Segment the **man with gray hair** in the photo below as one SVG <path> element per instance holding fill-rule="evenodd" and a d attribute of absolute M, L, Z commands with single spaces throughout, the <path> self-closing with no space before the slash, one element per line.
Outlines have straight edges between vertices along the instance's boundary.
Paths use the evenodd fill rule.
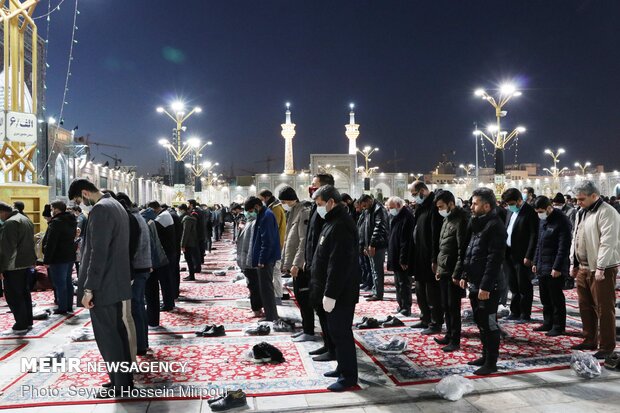
<path fill-rule="evenodd" d="M 411 285 L 411 272 L 413 265 L 412 241 L 414 222 L 413 214 L 404 205 L 404 201 L 398 197 L 392 197 L 388 199 L 387 204 L 392 219 L 388 239 L 388 258 L 387 262 L 388 268 L 394 271 L 395 284 L 396 288 L 396 297 L 398 306 L 395 312 L 407 317 L 411 315 L 412 298 Z"/>
<path fill-rule="evenodd" d="M 580 313 L 582 319 L 584 342 L 572 347 L 576 350 L 598 350 L 594 356 L 599 359 L 603 359 L 614 351 L 616 344 L 615 311 L 615 281 L 620 263 L 620 215 L 600 197 L 600 192 L 592 181 L 583 181 L 575 186 L 574 190 L 577 203 L 581 208 L 577 215 L 573 232 L 573 240 L 571 248 L 571 275 L 576 281 Z"/>

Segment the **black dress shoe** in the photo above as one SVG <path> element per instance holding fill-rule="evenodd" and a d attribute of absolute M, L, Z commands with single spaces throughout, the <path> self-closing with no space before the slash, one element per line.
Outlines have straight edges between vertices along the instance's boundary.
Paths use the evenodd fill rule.
<path fill-rule="evenodd" d="M 107 383 L 103 383 L 102 386 L 104 388 L 110 388 L 112 387 L 112 383 L 110 382 L 105 382 Z"/>
<path fill-rule="evenodd" d="M 518 323 L 523 324 L 527 323 L 531 323 L 533 321 L 531 317 L 532 316 L 523 316 L 519 318 Z"/>
<path fill-rule="evenodd" d="M 208 331 L 204 332 L 202 336 L 205 337 L 219 337 L 224 336 L 226 335 L 224 326 L 222 325 L 218 325 L 220 326 L 214 326 L 210 329 Z"/>
<path fill-rule="evenodd" d="M 441 333 L 441 328 L 433 327 L 429 327 L 421 332 L 422 335 L 430 335 L 437 334 Z"/>
<path fill-rule="evenodd" d="M 382 298 L 381 298 L 375 295 L 373 295 L 371 296 L 367 298 L 366 297 L 366 301 L 371 301 L 369 302 L 376 301 L 381 301 L 384 299 Z"/>
<path fill-rule="evenodd" d="M 438 344 L 442 345 L 446 345 L 450 343 L 450 342 L 449 338 L 445 337 L 441 338 L 436 338 L 438 337 L 434 338 L 434 341 Z"/>
<path fill-rule="evenodd" d="M 411 328 L 418 328 L 427 329 L 429 325 L 421 321 L 416 323 L 412 325 L 411 324 Z"/>
<path fill-rule="evenodd" d="M 175 308 L 173 307 L 166 307 L 162 306 L 161 308 L 160 306 L 160 312 L 170 312 Z"/>
<path fill-rule="evenodd" d="M 340 373 L 338 371 L 334 370 L 332 371 L 330 371 L 323 374 L 324 377 L 335 378 L 336 378 L 340 377 Z"/>
<path fill-rule="evenodd" d="M 355 327 L 359 327 L 362 324 L 366 322 L 367 319 L 368 321 L 368 317 L 364 316 L 363 316 L 360 322 L 356 323 L 355 326 Z"/>
<path fill-rule="evenodd" d="M 601 350 L 599 351 L 598 351 L 593 355 L 595 359 L 603 360 L 611 354 L 613 353 L 611 352 L 609 352 Z"/>
<path fill-rule="evenodd" d="M 235 390 L 237 391 L 230 392 L 224 397 L 215 401 L 209 405 L 209 406 L 213 412 L 230 410 L 230 409 L 243 407 L 247 405 L 246 397 L 245 393 L 241 390 Z"/>
<path fill-rule="evenodd" d="M 308 354 L 311 355 L 319 355 L 324 353 L 327 352 L 327 348 L 323 346 L 315 350 L 309 352 Z"/>
<path fill-rule="evenodd" d="M 468 362 L 467 365 L 474 366 L 482 366 L 484 365 L 486 361 L 486 357 L 483 356 L 475 360 Z"/>
<path fill-rule="evenodd" d="M 506 316 L 506 320 L 513 321 L 519 320 L 520 318 L 520 316 L 519 315 L 511 314 L 507 317 Z"/>
<path fill-rule="evenodd" d="M 543 324 L 543 325 L 540 326 L 533 329 L 533 331 L 538 332 L 545 332 L 550 331 L 552 330 L 552 326 L 548 326 Z"/>
<path fill-rule="evenodd" d="M 315 361 L 319 362 L 334 361 L 336 360 L 336 358 L 334 354 L 330 354 L 329 352 L 325 352 L 325 353 L 312 357 L 312 360 Z"/>
<path fill-rule="evenodd" d="M 590 345 L 586 343 L 581 343 L 571 347 L 572 350 L 596 350 L 596 345 Z"/>
<path fill-rule="evenodd" d="M 549 337 L 553 337 L 565 335 L 565 330 L 563 329 L 557 329 L 553 328 L 545 334 L 545 335 Z"/>
<path fill-rule="evenodd" d="M 406 317 L 410 317 L 411 315 L 411 311 L 407 309 L 404 309 L 400 311 L 400 314 Z"/>
<path fill-rule="evenodd" d="M 328 390 L 334 392 L 342 392 L 353 389 L 357 386 L 357 383 L 348 383 L 345 381 L 340 381 L 340 380 L 335 383 L 334 383 L 327 387 Z"/>
<path fill-rule="evenodd" d="M 475 375 L 482 376 L 489 375 L 497 372 L 498 370 L 496 365 L 489 365 L 485 364 L 474 372 Z"/>
<path fill-rule="evenodd" d="M 196 332 L 195 334 L 200 337 L 211 331 L 211 330 L 217 326 L 214 325 L 206 325 L 203 329 Z"/>
<path fill-rule="evenodd" d="M 451 343 L 442 348 L 442 350 L 445 352 L 452 352 L 460 349 L 460 345 L 459 345 L 455 343 Z"/>
<path fill-rule="evenodd" d="M 387 321 L 382 324 L 384 328 L 385 327 L 402 327 L 406 325 L 399 319 L 395 317 L 392 317 L 392 319 Z"/>
<path fill-rule="evenodd" d="M 188 277 L 184 277 L 183 280 L 184 281 L 196 281 L 195 277 L 193 276 L 186 276 Z"/>
<path fill-rule="evenodd" d="M 376 319 L 372 318 L 368 318 L 368 319 L 359 325 L 358 326 L 359 329 L 366 329 L 379 328 L 380 326 L 379 322 Z"/>
<path fill-rule="evenodd" d="M 111 386 L 109 387 L 105 387 L 102 389 L 98 390 L 94 397 L 97 399 L 109 399 L 114 398 L 116 397 L 115 392 L 115 391 Z"/>

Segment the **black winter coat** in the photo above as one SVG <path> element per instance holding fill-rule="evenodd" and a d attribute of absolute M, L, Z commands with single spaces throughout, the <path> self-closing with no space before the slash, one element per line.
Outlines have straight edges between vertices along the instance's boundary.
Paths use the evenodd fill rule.
<path fill-rule="evenodd" d="M 413 233 L 414 247 L 414 261 L 413 276 L 420 281 L 427 281 L 435 279 L 435 275 L 432 269 L 432 264 L 437 262 L 437 258 L 439 250 L 439 239 L 443 218 L 439 214 L 434 200 L 435 196 L 432 192 L 424 199 L 423 203 L 416 208 L 414 214 L 414 228 Z"/>
<path fill-rule="evenodd" d="M 524 202 L 519 212 L 513 227 L 511 238 L 511 246 L 509 250 L 513 262 L 520 263 L 525 259 L 533 260 L 537 244 L 539 224 L 539 218 L 534 208 L 529 204 Z M 509 211 L 506 218 L 506 230 L 509 226 L 513 212 Z"/>
<path fill-rule="evenodd" d="M 552 213 L 544 220 L 540 221 L 539 233 L 536 251 L 534 259 L 534 264 L 537 268 L 537 274 L 543 276 L 550 276 L 553 270 L 560 271 L 563 276 L 568 276 L 570 261 L 569 261 L 572 238 L 572 226 L 568 217 L 560 210 L 554 209 Z"/>
<path fill-rule="evenodd" d="M 389 223 L 387 209 L 377 201 L 375 200 L 372 206 L 364 212 L 365 216 L 365 228 L 364 247 L 374 247 L 377 249 L 383 249 L 388 247 L 388 241 Z"/>
<path fill-rule="evenodd" d="M 486 291 L 492 291 L 497 290 L 501 275 L 502 265 L 505 255 L 507 234 L 503 223 L 494 210 L 488 214 L 482 217 L 476 217 L 472 218 L 469 231 L 470 237 L 463 262 L 463 273 L 461 278 L 466 280 L 471 284 L 473 292 L 479 289 Z"/>
<path fill-rule="evenodd" d="M 388 246 L 388 259 L 387 263 L 388 269 L 406 273 L 411 274 L 413 267 L 413 229 L 414 221 L 413 214 L 407 208 L 403 207 L 396 216 L 393 217 L 391 223 Z M 408 265 L 408 270 L 402 270 L 402 265 Z"/>
<path fill-rule="evenodd" d="M 54 216 L 50 222 L 46 233 L 44 236 L 43 244 L 44 264 L 54 264 L 73 263 L 76 259 L 76 249 L 75 240 L 77 225 L 77 218 L 70 212 L 65 212 Z"/>
<path fill-rule="evenodd" d="M 312 263 L 310 286 L 310 297 L 312 305 L 316 308 L 322 308 L 322 300 L 324 296 L 337 300 L 335 304 L 353 305 L 359 301 L 359 285 L 361 281 L 358 257 L 358 240 L 356 224 L 342 205 L 337 205 L 327 213 Z"/>
<path fill-rule="evenodd" d="M 306 235 L 305 252 L 305 270 L 309 271 L 312 265 L 314 255 L 319 242 L 319 238 L 325 221 L 319 215 L 316 211 L 317 209 L 316 203 L 313 203 L 311 207 L 309 222 Z"/>
<path fill-rule="evenodd" d="M 182 220 L 174 208 L 169 208 L 169 212 L 173 220 L 174 225 L 174 237 L 175 239 L 174 250 L 177 257 L 180 253 L 180 248 L 183 230 Z M 166 251 L 168 255 L 168 250 L 166 250 Z"/>
<path fill-rule="evenodd" d="M 467 213 L 461 208 L 457 207 L 444 219 L 440 233 L 439 250 L 437 261 L 437 270 L 442 278 L 459 278 L 462 271 L 463 258 L 467 247 L 467 234 L 468 220 Z"/>

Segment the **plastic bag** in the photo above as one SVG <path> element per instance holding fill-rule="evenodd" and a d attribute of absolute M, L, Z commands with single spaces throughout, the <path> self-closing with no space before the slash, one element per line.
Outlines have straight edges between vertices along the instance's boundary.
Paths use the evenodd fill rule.
<path fill-rule="evenodd" d="M 94 340 L 94 333 L 91 327 L 82 327 L 76 329 L 71 332 L 70 337 L 72 341 L 85 341 Z"/>
<path fill-rule="evenodd" d="M 472 392 L 474 389 L 473 383 L 464 377 L 457 375 L 451 375 L 442 379 L 435 387 L 435 393 L 447 400 L 454 401 L 460 400 L 465 395 Z"/>
<path fill-rule="evenodd" d="M 217 270 L 213 271 L 213 273 L 215 276 L 225 276 L 227 275 L 227 271 L 225 270 Z"/>
<path fill-rule="evenodd" d="M 462 319 L 465 320 L 473 320 L 473 311 L 469 309 L 466 309 L 462 311 Z"/>
<path fill-rule="evenodd" d="M 510 315 L 510 311 L 509 308 L 503 305 L 499 305 L 497 315 L 498 318 L 504 318 L 509 316 Z"/>
<path fill-rule="evenodd" d="M 575 373 L 579 376 L 583 378 L 591 379 L 600 376 L 602 371 L 601 367 L 597 359 L 595 359 L 592 355 L 585 353 L 581 351 L 577 351 L 572 354 L 571 360 L 571 367 Z"/>

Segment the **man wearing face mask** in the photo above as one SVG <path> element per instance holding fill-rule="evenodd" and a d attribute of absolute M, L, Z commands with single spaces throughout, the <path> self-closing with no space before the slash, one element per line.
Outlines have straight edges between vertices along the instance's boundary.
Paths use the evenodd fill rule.
<path fill-rule="evenodd" d="M 281 252 L 279 238 L 278 228 L 275 216 L 269 208 L 265 207 L 260 199 L 256 197 L 249 197 L 245 204 L 245 212 L 253 212 L 257 213 L 255 228 L 252 239 L 252 267 L 257 268 L 259 285 L 261 298 L 265 314 L 265 321 L 274 321 L 278 320 L 278 316 L 274 292 L 273 275 L 275 263 L 281 259 Z"/>
<path fill-rule="evenodd" d="M 392 217 L 389 236 L 388 247 L 388 268 L 394 271 L 396 291 L 396 295 L 398 306 L 395 312 L 407 317 L 411 315 L 412 298 L 411 285 L 411 277 L 410 273 L 413 267 L 412 235 L 413 231 L 413 216 L 409 210 L 404 206 L 404 201 L 398 197 L 391 197 L 388 201 L 389 212 Z"/>
<path fill-rule="evenodd" d="M 385 257 L 388 244 L 388 230 L 389 226 L 387 209 L 381 203 L 366 194 L 360 197 L 359 201 L 364 209 L 365 218 L 364 222 L 365 226 L 363 245 L 365 255 L 369 257 L 370 266 L 373 277 L 373 295 L 366 299 L 369 301 L 379 301 L 383 300 L 384 290 L 384 269 Z"/>
<path fill-rule="evenodd" d="M 559 191 L 551 201 L 554 208 L 558 209 L 566 215 L 570 222 L 572 227 L 574 226 L 577 210 L 572 206 L 566 203 L 566 199 Z"/>
<path fill-rule="evenodd" d="M 463 269 L 459 283 L 461 288 L 465 289 L 469 287 L 469 293 L 474 319 L 480 331 L 482 346 L 482 357 L 467 364 L 481 367 L 473 373 L 479 375 L 486 375 L 497 372 L 497 361 L 499 356 L 500 336 L 500 331 L 497 321 L 497 312 L 500 298 L 499 283 L 500 272 L 506 249 L 506 231 L 503 223 L 495 211 L 496 201 L 494 192 L 487 188 L 480 188 L 473 191 L 472 208 L 473 217 L 469 229 L 470 234 L 463 260 Z"/>
<path fill-rule="evenodd" d="M 443 219 L 440 235 L 436 277 L 440 284 L 442 305 L 446 322 L 446 336 L 440 339 L 435 337 L 434 341 L 446 347 L 441 348 L 445 352 L 457 351 L 460 347 L 461 329 L 461 300 L 465 297 L 464 291 L 459 285 L 460 274 L 462 270 L 462 261 L 467 245 L 466 241 L 468 220 L 467 215 L 463 209 L 455 205 L 454 195 L 449 191 L 439 191 L 435 198 L 436 205 L 439 213 Z"/>
<path fill-rule="evenodd" d="M 531 317 L 533 294 L 532 275 L 531 268 L 538 240 L 539 219 L 537 213 L 531 205 L 523 200 L 521 192 L 515 188 L 511 188 L 502 193 L 502 200 L 507 203 L 509 209 L 506 220 L 507 237 L 506 242 L 507 247 L 505 269 L 508 275 L 508 282 L 512 297 L 510 305 L 510 315 L 507 319 L 522 322 L 531 322 Z"/>
<path fill-rule="evenodd" d="M 415 278 L 415 291 L 421 314 L 421 321 L 411 326 L 413 328 L 424 328 L 421 334 L 437 334 L 441 332 L 443 321 L 443 310 L 441 304 L 441 289 L 435 276 L 437 268 L 437 258 L 439 250 L 439 240 L 443 219 L 439 214 L 435 202 L 435 195 L 428 188 L 424 182 L 416 181 L 411 184 L 409 188 L 417 206 L 414 213 L 414 228 L 413 233 L 414 247 L 414 266 L 412 274 Z"/>
<path fill-rule="evenodd" d="M 81 265 L 81 272 L 78 278 L 78 299 L 90 312 L 95 339 L 103 360 L 108 363 L 119 362 L 132 362 L 128 332 L 124 319 L 131 317 L 131 309 L 122 302 L 131 300 L 131 269 L 129 251 L 129 217 L 122 205 L 109 194 L 104 194 L 94 185 L 86 179 L 75 179 L 70 186 L 68 196 L 72 201 L 80 200 L 87 206 L 92 206 L 86 233 Z M 118 390 L 127 390 L 133 386 L 132 373 L 109 372 L 110 382 L 98 393 L 97 398 L 113 398 Z"/>
<path fill-rule="evenodd" d="M 357 256 L 357 230 L 356 225 L 345 207 L 341 204 L 341 195 L 332 185 L 324 185 L 313 196 L 317 205 L 317 212 L 325 221 L 312 263 L 311 297 L 313 301 L 319 301 L 327 315 L 327 328 L 335 346 L 336 358 L 338 362 L 336 370 L 325 373 L 326 377 L 338 378 L 336 382 L 329 386 L 327 390 L 339 392 L 348 390 L 357 385 L 358 374 L 356 354 L 352 328 L 355 306 L 359 298 L 358 286 L 360 281 Z"/>
<path fill-rule="evenodd" d="M 297 342 L 310 341 L 314 339 L 314 311 L 309 299 L 309 275 L 303 271 L 305 259 L 305 247 L 306 237 L 309 220 L 309 210 L 300 202 L 294 189 L 290 187 L 284 187 L 278 195 L 283 207 L 287 212 L 287 220 L 285 241 L 282 253 L 282 273 L 288 273 L 293 279 L 294 292 L 301 311 L 303 331 L 293 335 L 293 341 Z"/>
<path fill-rule="evenodd" d="M 309 222 L 306 236 L 304 272 L 310 275 L 310 285 L 312 285 L 314 276 L 311 271 L 312 261 L 319 242 L 319 237 L 325 221 L 317 212 L 317 204 L 315 203 L 311 206 Z M 322 304 L 321 300 L 310 301 L 318 317 L 323 335 L 324 345 L 317 349 L 310 351 L 309 354 L 313 356 L 313 361 L 330 361 L 336 359 L 335 347 L 327 327 L 327 316 Z M 334 186 L 334 179 L 332 175 L 328 174 L 318 174 L 313 177 L 310 187 L 308 189 L 310 199 L 321 186 L 328 185 Z"/>
<path fill-rule="evenodd" d="M 560 210 L 553 207 L 548 197 L 540 196 L 535 199 L 534 207 L 539 216 L 540 222 L 539 234 L 532 272 L 539 277 L 540 298 L 543 305 L 543 324 L 533 331 L 546 332 L 547 336 L 558 336 L 564 334 L 566 322 L 566 311 L 565 298 L 563 293 L 564 279 L 569 274 L 569 263 L 570 247 L 572 238 L 570 221 Z"/>

